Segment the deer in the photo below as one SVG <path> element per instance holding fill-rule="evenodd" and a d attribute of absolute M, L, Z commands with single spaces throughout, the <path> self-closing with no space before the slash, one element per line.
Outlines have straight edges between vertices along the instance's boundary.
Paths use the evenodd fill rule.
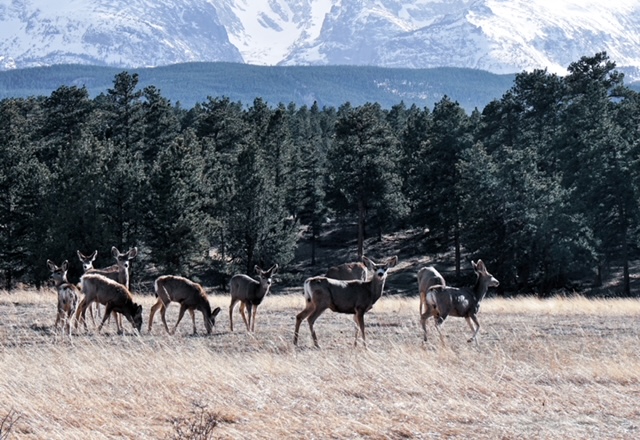
<path fill-rule="evenodd" d="M 233 331 L 233 310 L 237 302 L 240 302 L 239 310 L 245 324 L 248 332 L 255 332 L 255 326 L 257 307 L 261 304 L 263 300 L 268 293 L 272 284 L 272 276 L 277 272 L 278 264 L 274 264 L 270 269 L 264 270 L 257 265 L 253 268 L 258 275 L 258 281 L 245 274 L 237 274 L 232 277 L 230 281 L 230 288 L 231 302 L 229 308 L 229 313 L 230 331 Z M 247 311 L 248 319 L 245 315 L 245 307 Z"/>
<path fill-rule="evenodd" d="M 315 321 L 326 309 L 345 314 L 353 314 L 356 327 L 354 346 L 357 346 L 359 331 L 362 337 L 363 344 L 366 348 L 364 316 L 382 296 L 389 269 L 395 266 L 398 261 L 398 257 L 394 256 L 381 263 L 377 263 L 363 255 L 362 259 L 367 268 L 372 274 L 372 278 L 366 281 L 360 280 L 343 281 L 321 276 L 308 278 L 304 283 L 304 295 L 306 303 L 305 309 L 296 316 L 293 344 L 297 346 L 300 325 L 303 320 L 307 319 L 315 348 L 319 348 L 317 336 L 313 327 Z"/>
<path fill-rule="evenodd" d="M 131 323 L 135 330 L 139 333 L 142 325 L 142 306 L 134 302 L 131 293 L 127 287 L 109 278 L 98 273 L 89 272 L 83 275 L 80 280 L 81 289 L 85 296 L 80 303 L 76 312 L 76 329 L 81 317 L 86 331 L 87 328 L 85 316 L 86 309 L 94 302 L 105 305 L 105 313 L 101 322 L 98 328 L 98 332 L 100 332 L 104 324 L 112 312 L 117 312 L 122 314 Z M 116 319 L 117 333 L 122 334 L 123 330 Z"/>
<path fill-rule="evenodd" d="M 71 321 L 76 311 L 80 295 L 80 291 L 76 285 L 68 282 L 67 275 L 69 264 L 66 259 L 61 266 L 57 266 L 53 261 L 47 259 L 47 265 L 51 273 L 50 277 L 53 281 L 58 294 L 57 315 L 55 326 L 57 331 L 59 322 L 63 322 L 63 332 L 66 331 L 71 336 Z"/>
<path fill-rule="evenodd" d="M 330 267 L 326 273 L 325 277 L 339 280 L 359 280 L 366 281 L 368 276 L 367 267 L 361 262 L 354 262 L 350 263 L 344 263 L 337 266 Z"/>
<path fill-rule="evenodd" d="M 137 247 L 132 248 L 127 252 L 121 253 L 114 245 L 111 250 L 112 255 L 116 260 L 116 264 L 105 268 L 99 269 L 93 268 L 93 263 L 97 257 L 98 251 L 96 250 L 88 256 L 84 255 L 77 249 L 78 258 L 82 262 L 84 273 L 98 273 L 124 285 L 129 290 L 129 274 L 130 260 L 136 257 L 138 252 Z M 90 308 L 90 313 L 93 321 L 93 313 Z M 117 319 L 117 315 L 114 312 L 114 319 Z M 122 325 L 121 318 L 118 324 Z M 96 302 L 96 308 L 98 311 L 98 305 Z"/>
<path fill-rule="evenodd" d="M 212 328 L 215 324 L 215 319 L 221 310 L 219 306 L 212 310 L 206 293 L 204 289 L 201 285 L 183 277 L 170 275 L 165 275 L 157 278 L 154 283 L 154 287 L 155 293 L 158 298 L 157 302 L 151 307 L 148 327 L 148 331 L 151 332 L 154 315 L 159 308 L 160 310 L 162 321 L 168 334 L 174 334 L 186 310 L 188 310 L 192 318 L 193 328 L 193 335 L 197 334 L 194 309 L 202 312 L 205 326 L 207 334 L 211 334 Z M 173 301 L 180 303 L 180 312 L 176 323 L 172 331 L 169 330 L 165 317 L 167 306 Z"/>
<path fill-rule="evenodd" d="M 425 309 L 427 292 L 433 286 L 437 285 L 446 288 L 446 283 L 442 275 L 433 267 L 429 266 L 430 267 L 422 267 L 417 274 L 417 280 L 419 289 L 420 301 L 420 315 L 424 314 L 423 310 Z"/>
<path fill-rule="evenodd" d="M 428 289 L 425 302 L 426 310 L 421 315 L 421 324 L 424 334 L 424 341 L 427 341 L 426 321 L 430 317 L 434 318 L 436 327 L 443 345 L 445 345 L 444 337 L 440 329 L 448 316 L 463 317 L 471 329 L 473 333 L 468 342 L 477 342 L 476 337 L 479 331 L 480 326 L 476 315 L 479 310 L 480 303 L 486 294 L 489 287 L 499 287 L 499 281 L 490 274 L 482 260 L 476 262 L 470 261 L 477 277 L 474 287 L 457 288 L 434 285 Z"/>

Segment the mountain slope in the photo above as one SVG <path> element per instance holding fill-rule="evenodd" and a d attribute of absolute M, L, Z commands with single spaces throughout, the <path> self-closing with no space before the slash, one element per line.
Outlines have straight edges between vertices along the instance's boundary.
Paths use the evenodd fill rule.
<path fill-rule="evenodd" d="M 125 67 L 136 66 L 154 66 L 181 62 L 206 60 L 243 61 L 240 53 L 228 40 L 226 31 L 218 19 L 216 9 L 206 0 L 175 1 L 171 0 L 129 0 L 125 1 L 103 0 L 74 0 L 63 2 L 43 0 L 13 1 L 1 0 L 0 5 L 0 64 L 4 69 L 70 63 L 105 65 Z"/>
<path fill-rule="evenodd" d="M 430 108 L 445 95 L 456 101 L 469 112 L 476 108 L 482 108 L 493 99 L 498 99 L 513 83 L 514 75 L 498 75 L 479 70 L 448 68 L 426 69 L 395 69 L 355 66 L 255 66 L 236 63 L 188 63 L 155 68 L 128 69 L 139 76 L 139 89 L 152 85 L 160 89 L 162 95 L 188 108 L 211 97 L 225 96 L 249 106 L 259 96 L 270 105 L 295 103 L 299 106 L 317 103 L 321 106 L 338 107 L 348 101 L 353 105 L 361 105 L 367 102 L 377 102 L 387 109 L 401 102 Z M 92 97 L 113 87 L 114 76 L 122 71 L 118 68 L 74 65 L 57 65 L 57 66 L 11 70 L 0 73 L 0 99 L 12 97 L 47 96 L 62 85 L 86 87 Z"/>

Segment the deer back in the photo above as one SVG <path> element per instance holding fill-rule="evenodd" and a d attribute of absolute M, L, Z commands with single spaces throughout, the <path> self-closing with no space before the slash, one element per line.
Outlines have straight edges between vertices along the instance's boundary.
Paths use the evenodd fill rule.
<path fill-rule="evenodd" d="M 238 299 L 243 302 L 255 305 L 259 305 L 268 293 L 272 283 L 272 275 L 276 273 L 279 265 L 275 264 L 267 270 L 262 270 L 259 266 L 255 265 L 255 270 L 260 279 L 256 280 L 244 274 L 237 274 L 233 276 L 230 282 L 230 287 L 231 297 Z"/>
<path fill-rule="evenodd" d="M 324 277 L 313 277 L 306 280 L 304 286 L 305 292 L 305 296 L 313 301 L 317 307 L 324 308 L 328 308 L 335 312 L 342 313 L 354 313 L 356 309 L 368 309 L 379 299 L 380 295 L 376 295 L 372 288 L 372 283 L 358 280 L 345 281 Z"/>
<path fill-rule="evenodd" d="M 133 303 L 133 299 L 128 289 L 123 285 L 107 277 L 97 273 L 90 272 L 83 275 L 80 280 L 81 289 L 87 299 L 101 304 L 105 304 L 109 302 L 120 305 L 121 304 Z"/>
<path fill-rule="evenodd" d="M 465 317 L 471 313 L 476 313 L 478 302 L 472 289 L 470 288 L 458 288 L 452 287 L 440 288 L 437 284 L 428 290 L 427 295 L 427 303 L 434 307 L 440 315 L 444 316 Z"/>
<path fill-rule="evenodd" d="M 446 283 L 442 275 L 433 267 L 429 266 L 430 267 L 422 267 L 418 272 L 417 277 L 419 288 L 419 292 L 427 292 L 429 288 L 435 285 L 441 285 L 442 287 L 446 287 Z"/>
<path fill-rule="evenodd" d="M 190 308 L 205 309 L 211 310 L 206 292 L 201 285 L 183 277 L 170 275 L 158 277 L 154 283 L 156 294 L 166 304 L 173 301 L 183 304 Z"/>
<path fill-rule="evenodd" d="M 259 297 L 260 284 L 259 282 L 245 274 L 236 274 L 231 278 L 230 285 L 230 290 L 232 298 L 237 298 L 243 301 L 252 301 Z"/>
<path fill-rule="evenodd" d="M 366 266 L 362 263 L 358 262 L 352 263 L 346 263 L 336 266 L 329 268 L 325 276 L 328 278 L 339 280 L 357 280 L 366 281 L 368 275 Z"/>

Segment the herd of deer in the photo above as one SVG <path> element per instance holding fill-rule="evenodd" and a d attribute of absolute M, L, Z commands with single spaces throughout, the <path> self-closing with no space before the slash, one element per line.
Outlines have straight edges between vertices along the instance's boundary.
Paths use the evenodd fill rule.
<path fill-rule="evenodd" d="M 75 319 L 75 328 L 81 321 L 87 331 L 86 312 L 88 308 L 93 321 L 92 303 L 106 306 L 98 332 L 111 315 L 114 319 L 119 333 L 123 333 L 118 314 L 124 316 L 139 333 L 142 325 L 142 306 L 135 303 L 129 289 L 129 263 L 137 254 L 137 247 L 123 253 L 113 246 L 112 254 L 116 261 L 115 265 L 102 269 L 92 267 L 98 251 L 86 257 L 78 250 L 78 257 L 83 265 L 84 272 L 78 285 L 67 282 L 68 260 L 59 266 L 47 259 L 52 278 L 58 293 L 58 311 L 55 328 L 63 321 L 63 330 L 71 335 L 71 321 Z M 379 264 L 363 255 L 362 262 L 344 264 L 330 268 L 326 275 L 308 278 L 304 283 L 305 308 L 296 317 L 293 343 L 297 346 L 300 324 L 307 319 L 314 346 L 319 347 L 313 324 L 326 309 L 339 313 L 354 315 L 356 325 L 355 346 L 360 333 L 366 347 L 364 316 L 382 295 L 388 271 L 398 263 L 397 255 Z M 483 261 L 471 262 L 477 277 L 474 286 L 461 288 L 449 287 L 440 273 L 434 267 L 423 267 L 417 273 L 420 301 L 420 320 L 425 342 L 427 338 L 426 321 L 433 316 L 442 344 L 445 339 L 440 329 L 448 316 L 464 317 L 473 333 L 468 342 L 475 341 L 480 327 L 477 317 L 479 306 L 489 287 L 495 287 L 500 284 L 487 270 Z M 148 332 L 152 329 L 154 315 L 159 310 L 166 332 L 173 335 L 186 310 L 191 314 L 194 335 L 196 334 L 195 311 L 200 311 L 203 315 L 206 331 L 210 334 L 221 308 L 212 309 L 205 291 L 201 285 L 181 276 L 166 275 L 156 278 L 154 285 L 157 301 L 150 309 Z M 244 274 L 233 275 L 230 282 L 229 326 L 233 332 L 233 311 L 239 301 L 239 310 L 248 332 L 255 331 L 256 310 L 271 288 L 272 278 L 278 268 L 277 263 L 266 271 L 255 265 L 258 280 Z M 169 330 L 165 317 L 166 309 L 172 301 L 180 304 L 180 311 L 173 330 Z"/>

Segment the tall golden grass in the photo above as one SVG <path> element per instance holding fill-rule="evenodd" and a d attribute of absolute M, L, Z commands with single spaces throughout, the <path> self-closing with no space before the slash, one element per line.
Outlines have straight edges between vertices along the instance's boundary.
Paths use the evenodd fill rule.
<path fill-rule="evenodd" d="M 211 296 L 212 305 L 222 307 L 213 335 L 206 336 L 200 313 L 195 320 L 201 335 L 191 336 L 190 317 L 186 315 L 175 336 L 168 336 L 157 316 L 151 333 L 147 333 L 147 318 L 153 297 L 136 296 L 146 309 L 142 335 L 134 335 L 130 324 L 125 323 L 126 334 L 117 336 L 113 322 L 100 333 L 79 331 L 70 338 L 55 330 L 56 296 L 52 291 L 0 292 L 0 419 L 15 421 L 10 431 L 0 432 L 0 438 L 41 439 L 153 439 L 197 437 L 195 433 L 210 430 L 210 438 L 272 439 L 277 438 L 339 438 L 396 439 L 467 438 L 628 439 L 640 436 L 640 302 L 632 299 L 589 300 L 581 297 L 541 299 L 486 299 L 481 305 L 479 346 L 465 342 L 471 333 L 464 320 L 450 317 L 443 328 L 447 346 L 442 346 L 431 322 L 428 343 L 423 343 L 418 320 L 418 298 L 383 297 L 366 316 L 367 348 L 353 346 L 355 327 L 351 316 L 326 312 L 315 325 L 322 349 L 313 349 L 306 321 L 302 326 L 299 347 L 291 345 L 295 316 L 303 307 L 302 295 L 269 295 L 258 310 L 255 334 L 248 334 L 238 315 L 236 331 L 228 332 L 228 295 Z M 166 314 L 170 324 L 175 322 L 178 306 L 174 303 Z"/>

